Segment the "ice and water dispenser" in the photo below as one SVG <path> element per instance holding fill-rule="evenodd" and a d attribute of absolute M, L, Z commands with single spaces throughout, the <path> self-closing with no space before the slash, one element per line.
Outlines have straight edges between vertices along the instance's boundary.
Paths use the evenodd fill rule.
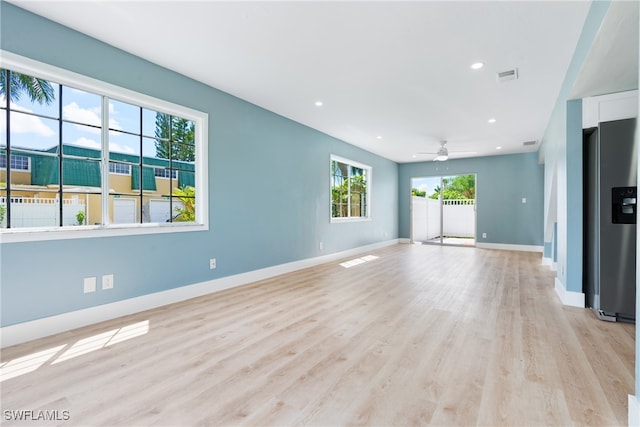
<path fill-rule="evenodd" d="M 614 187 L 612 190 L 612 223 L 619 224 L 636 224 L 637 220 L 637 187 Z"/>

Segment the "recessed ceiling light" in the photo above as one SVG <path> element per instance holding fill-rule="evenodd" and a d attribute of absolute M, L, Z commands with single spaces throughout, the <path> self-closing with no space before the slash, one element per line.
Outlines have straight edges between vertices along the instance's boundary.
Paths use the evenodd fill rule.
<path fill-rule="evenodd" d="M 479 69 L 483 68 L 484 64 L 485 63 L 480 62 L 476 62 L 471 65 L 471 69 L 475 70 L 479 70 Z"/>
<path fill-rule="evenodd" d="M 496 122 L 496 119 L 494 118 L 490 118 L 489 120 L 488 118 L 488 123 L 491 123 L 492 124 Z"/>
<path fill-rule="evenodd" d="M 319 107 L 322 106 L 323 106 L 323 102 L 321 101 L 317 101 L 316 100 L 315 105 Z"/>
<path fill-rule="evenodd" d="M 418 156 L 415 154 L 411 156 L 413 157 L 411 158 L 415 158 Z"/>
<path fill-rule="evenodd" d="M 503 148 L 501 146 L 497 146 L 496 148 L 497 150 L 501 150 Z"/>
<path fill-rule="evenodd" d="M 382 139 L 382 136 L 379 135 L 375 138 L 379 140 Z"/>

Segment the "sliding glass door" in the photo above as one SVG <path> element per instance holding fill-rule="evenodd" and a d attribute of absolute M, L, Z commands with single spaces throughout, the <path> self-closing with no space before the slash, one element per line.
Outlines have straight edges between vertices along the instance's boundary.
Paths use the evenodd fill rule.
<path fill-rule="evenodd" d="M 465 175 L 443 176 L 412 178 L 411 239 L 413 243 L 432 244 L 462 245 L 475 246 L 476 226 L 475 193 L 476 183 L 476 177 L 474 173 Z"/>

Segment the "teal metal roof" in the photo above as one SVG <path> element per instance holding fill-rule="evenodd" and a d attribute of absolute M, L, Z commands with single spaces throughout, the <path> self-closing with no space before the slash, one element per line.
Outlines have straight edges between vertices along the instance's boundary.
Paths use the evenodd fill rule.
<path fill-rule="evenodd" d="M 70 145 L 63 145 L 63 155 L 67 156 L 84 157 L 85 159 L 63 158 L 63 185 L 71 185 L 97 187 L 101 187 L 100 151 L 98 150 Z M 178 171 L 178 186 L 195 186 L 195 164 L 179 161 L 171 161 L 157 158 L 143 157 L 142 179 L 144 190 L 157 190 L 154 167 L 168 168 L 171 166 Z M 58 158 L 54 156 L 36 154 L 32 151 L 19 153 L 31 158 L 31 165 L 32 169 L 31 180 L 32 185 L 38 185 L 42 186 L 59 184 L 59 177 Z M 132 189 L 140 189 L 139 161 L 139 156 L 122 153 L 112 152 L 109 155 L 110 159 L 131 164 L 131 179 Z M 58 154 L 58 146 L 42 152 L 49 154 Z"/>

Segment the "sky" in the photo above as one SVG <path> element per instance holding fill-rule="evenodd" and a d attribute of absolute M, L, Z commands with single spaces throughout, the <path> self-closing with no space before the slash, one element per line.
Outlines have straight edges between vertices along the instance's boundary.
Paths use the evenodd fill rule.
<path fill-rule="evenodd" d="M 23 94 L 17 102 L 12 102 L 11 127 L 11 145 L 15 148 L 48 149 L 57 145 L 59 137 L 59 123 L 57 119 L 59 115 L 59 86 L 55 83 L 56 99 L 49 106 L 31 102 L 27 95 Z M 101 96 L 64 86 L 62 90 L 62 119 L 79 123 L 62 123 L 63 143 L 95 149 L 101 149 L 101 129 L 91 126 L 100 126 L 102 121 L 101 106 Z M 121 132 L 124 131 L 140 133 L 139 108 L 110 98 L 109 103 L 109 151 L 138 155 L 140 150 L 138 137 Z M 143 108 L 142 132 L 146 137 L 143 141 L 143 155 L 155 158 L 155 124 L 156 112 Z M 5 145 L 6 114 L 0 114 L 0 131 L 2 131 L 2 145 Z M 5 96 L 0 96 L 1 106 L 6 104 Z M 45 117 L 35 116 L 18 112 L 34 113 Z"/>
<path fill-rule="evenodd" d="M 434 193 L 436 187 L 440 186 L 440 176 L 436 177 L 412 178 L 412 187 L 422 191 L 426 191 L 427 197 Z"/>

